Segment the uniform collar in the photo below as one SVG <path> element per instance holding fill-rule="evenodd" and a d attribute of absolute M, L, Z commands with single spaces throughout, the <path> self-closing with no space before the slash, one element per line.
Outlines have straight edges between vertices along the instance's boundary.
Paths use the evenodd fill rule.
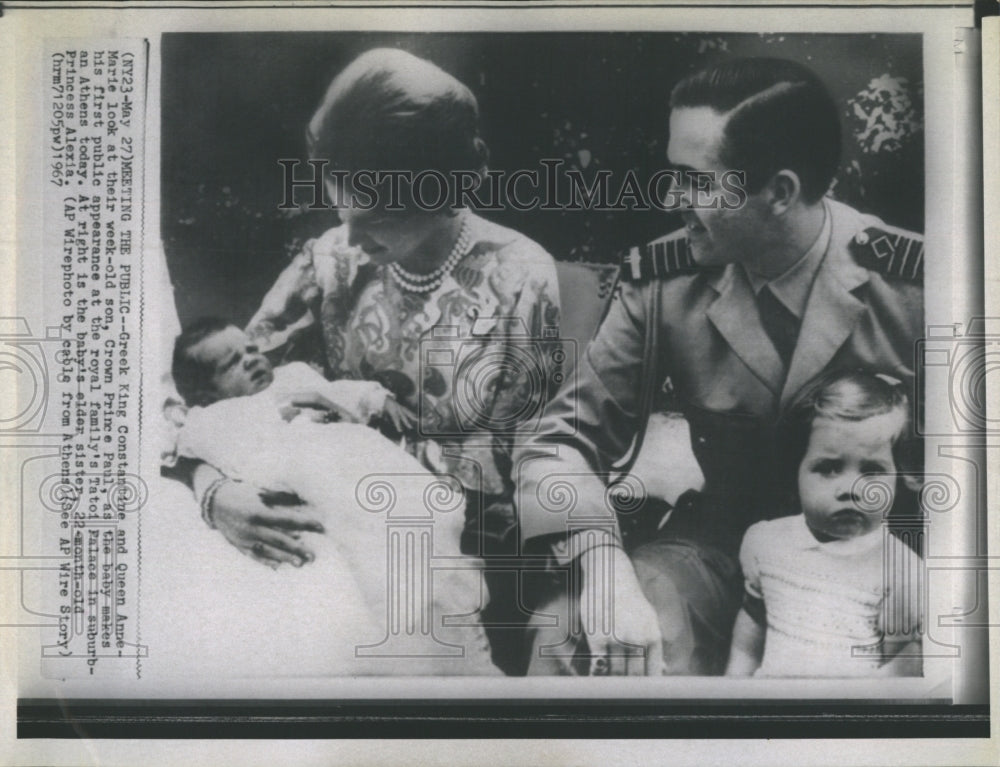
<path fill-rule="evenodd" d="M 853 239 L 869 225 L 860 213 L 846 205 L 830 198 L 824 198 L 823 203 L 827 214 L 823 230 L 806 256 L 813 255 L 813 248 L 819 248 L 815 272 L 817 278 L 828 278 L 837 283 L 846 291 L 853 291 L 869 279 L 869 271 L 855 261 L 848 248 Z M 739 265 L 730 263 L 722 270 L 708 273 L 707 282 L 718 293 L 726 292 L 735 278 L 750 284 L 747 272 Z M 817 246 L 825 241 L 823 248 Z M 801 259 L 792 268 L 802 263 Z"/>
<path fill-rule="evenodd" d="M 741 266 L 730 263 L 724 270 L 708 278 L 709 285 L 719 294 L 707 308 L 706 315 L 735 354 L 772 392 L 777 400 L 780 395 L 785 370 L 782 361 L 759 322 L 753 320 L 757 315 L 756 301 L 751 287 Z"/>
<path fill-rule="evenodd" d="M 822 232 L 816 243 L 818 256 L 811 288 L 807 289 L 798 342 L 787 370 L 759 322 L 753 320 L 757 315 L 756 300 L 745 270 L 738 264 L 730 264 L 724 269 L 707 277 L 707 284 L 719 294 L 706 310 L 707 316 L 733 351 L 756 376 L 774 393 L 778 404 L 786 406 L 804 384 L 823 370 L 850 335 L 864 309 L 864 304 L 853 293 L 869 280 L 868 270 L 856 263 L 848 247 L 855 235 L 864 228 L 864 220 L 855 210 L 833 200 L 824 199 L 829 229 L 824 248 Z"/>
<path fill-rule="evenodd" d="M 803 317 L 814 278 L 827 252 L 830 241 L 832 228 L 831 215 L 827 202 L 823 200 L 823 222 L 820 232 L 808 250 L 791 266 L 786 271 L 776 278 L 768 280 L 743 268 L 755 295 L 758 295 L 763 287 L 768 286 L 777 299 L 800 321 Z"/>
<path fill-rule="evenodd" d="M 829 242 L 814 279 L 800 327 L 799 338 L 781 394 L 781 406 L 787 405 L 805 384 L 825 369 L 829 362 L 848 339 L 864 310 L 865 304 L 854 293 L 870 280 L 868 271 L 856 263 L 849 249 L 851 241 L 864 225 L 861 215 L 844 204 L 826 199 L 825 204 L 830 215 L 831 227 Z"/>
<path fill-rule="evenodd" d="M 806 524 L 804 515 L 800 513 L 790 519 L 790 529 L 785 540 L 788 549 L 796 551 L 816 550 L 835 556 L 855 556 L 883 546 L 883 531 L 881 526 L 871 532 L 864 535 L 849 539 L 824 542 L 817 540 Z"/>

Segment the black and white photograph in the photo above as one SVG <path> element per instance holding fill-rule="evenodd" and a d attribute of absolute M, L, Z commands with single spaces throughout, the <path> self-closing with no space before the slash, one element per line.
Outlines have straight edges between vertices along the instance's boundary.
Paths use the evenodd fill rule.
<path fill-rule="evenodd" d="M 799 34 L 377 35 L 167 34 L 162 45 L 161 230 L 180 326 L 172 358 L 174 442 L 165 449 L 165 472 L 193 489 L 183 514 L 230 544 L 189 576 L 197 631 L 222 632 L 210 661 L 241 673 L 774 676 L 815 678 L 921 676 L 922 517 L 913 351 L 923 331 L 923 83 L 920 36 Z M 239 576 L 206 591 L 204 576 L 220 567 Z"/>
<path fill-rule="evenodd" d="M 207 7 L 46 12 L 3 7 L 17 72 L 0 100 L 26 107 L 4 118 L 18 155 L 2 182 L 12 190 L 12 302 L 0 314 L 0 378 L 14 382 L 0 428 L 9 516 L 0 567 L 17 762 L 72 764 L 70 740 L 235 738 L 226 760 L 322 759 L 295 738 L 331 741 L 345 763 L 468 763 L 474 751 L 407 752 L 404 739 L 499 739 L 487 761 L 527 762 L 511 738 L 624 739 L 630 749 L 553 752 L 551 763 L 660 762 L 669 741 L 683 744 L 677 763 L 737 757 L 743 740 L 748 764 L 790 762 L 834 764 L 891 762 L 897 737 L 910 763 L 948 764 L 948 740 L 989 738 L 996 571 L 988 513 L 997 338 L 982 190 L 995 187 L 986 79 L 997 27 L 982 9 L 899 4 L 897 17 L 863 5 L 691 9 L 652 4 L 317 7 Z M 961 758 L 977 765 L 996 750 L 985 742 Z M 853 750 L 835 759 L 818 738 L 833 738 Z M 124 746 L 98 762 L 116 765 L 133 753 Z M 358 749 L 376 737 L 385 760 Z"/>

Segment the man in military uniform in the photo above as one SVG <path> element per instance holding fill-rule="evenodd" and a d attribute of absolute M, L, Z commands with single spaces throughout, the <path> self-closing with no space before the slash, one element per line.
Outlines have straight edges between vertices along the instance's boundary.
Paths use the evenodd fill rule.
<path fill-rule="evenodd" d="M 839 162 L 840 134 L 837 107 L 814 73 L 795 62 L 773 59 L 736 59 L 683 80 L 672 92 L 668 160 L 681 172 L 745 170 L 745 205 L 691 208 L 697 189 L 679 186 L 685 228 L 630 253 L 623 266 L 621 288 L 600 328 L 582 356 L 575 378 L 549 405 L 535 436 L 513 456 L 524 551 L 550 553 L 571 577 L 559 582 L 526 578 L 526 596 L 536 608 L 529 673 L 702 674 L 723 672 L 733 620 L 743 597 L 737 554 L 742 534 L 752 521 L 794 512 L 774 426 L 783 408 L 817 374 L 841 368 L 863 368 L 913 383 L 914 347 L 923 325 L 922 244 L 920 236 L 899 230 L 825 197 Z M 684 494 L 666 515 L 664 507 L 632 497 L 612 511 L 613 482 L 626 456 L 637 451 L 653 394 L 669 376 L 690 425 L 693 449 L 706 479 L 703 491 Z M 572 504 L 557 492 L 560 481 L 573 490 Z"/>

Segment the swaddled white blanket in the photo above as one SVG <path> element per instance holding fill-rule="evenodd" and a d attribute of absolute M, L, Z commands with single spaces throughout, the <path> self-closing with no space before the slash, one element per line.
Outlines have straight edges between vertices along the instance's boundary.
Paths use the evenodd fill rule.
<path fill-rule="evenodd" d="M 373 382 L 328 381 L 303 363 L 276 368 L 274 384 L 258 394 L 224 400 L 202 408 L 190 408 L 178 436 L 178 453 L 210 463 L 231 478 L 249 482 L 262 489 L 293 493 L 303 500 L 302 513 L 316 517 L 327 529 L 321 546 L 313 535 L 306 540 L 317 552 L 317 561 L 303 565 L 302 572 L 336 569 L 336 582 L 311 586 L 332 589 L 353 605 L 367 606 L 371 625 L 347 628 L 330 641 L 353 643 L 359 673 L 495 674 L 477 613 L 485 602 L 476 560 L 462 555 L 458 546 L 465 510 L 460 483 L 431 473 L 400 447 L 362 423 L 321 423 L 303 413 L 290 418 L 280 407 L 291 392 L 315 391 L 363 422 L 381 409 L 386 390 Z"/>

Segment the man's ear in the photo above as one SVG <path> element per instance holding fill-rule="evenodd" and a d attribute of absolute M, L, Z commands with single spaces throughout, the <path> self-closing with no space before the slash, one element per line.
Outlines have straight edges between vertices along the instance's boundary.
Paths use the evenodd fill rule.
<path fill-rule="evenodd" d="M 785 213 L 798 202 L 801 196 L 801 182 L 797 174 L 791 170 L 783 169 L 774 174 L 768 184 L 767 189 L 769 193 L 769 204 L 772 214 L 779 216 Z"/>

